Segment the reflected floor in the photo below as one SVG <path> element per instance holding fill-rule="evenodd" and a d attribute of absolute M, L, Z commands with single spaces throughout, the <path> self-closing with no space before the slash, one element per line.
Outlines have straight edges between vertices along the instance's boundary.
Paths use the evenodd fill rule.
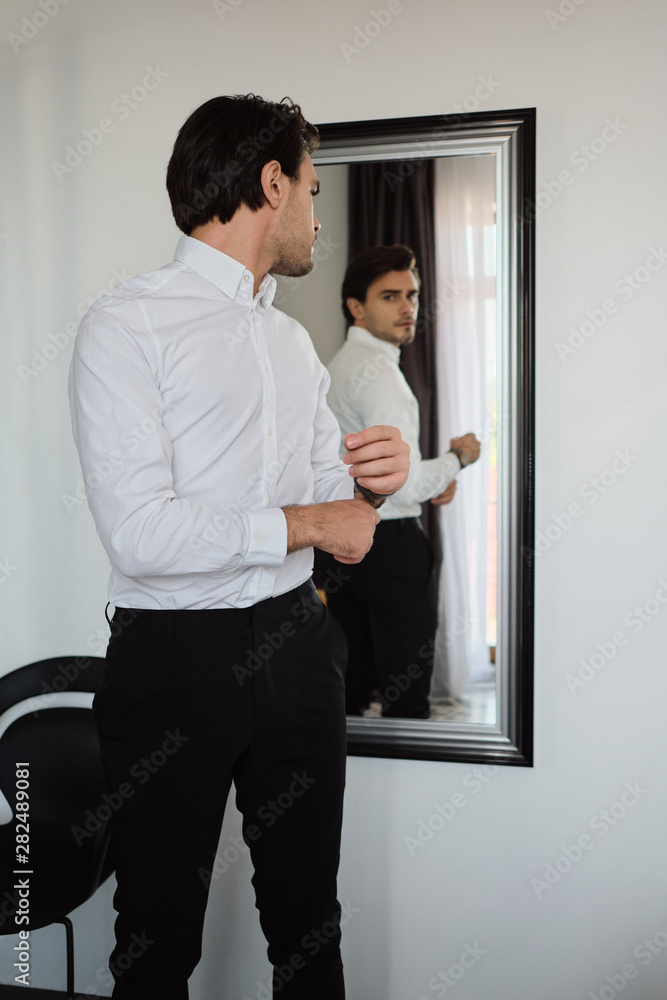
<path fill-rule="evenodd" d="M 449 698 L 433 699 L 431 703 L 431 719 L 437 721 L 458 722 L 495 725 L 496 721 L 496 697 L 495 680 L 490 679 L 471 684 L 459 698 Z M 375 702 L 363 713 L 366 718 L 381 718 L 381 706 L 379 702 Z"/>

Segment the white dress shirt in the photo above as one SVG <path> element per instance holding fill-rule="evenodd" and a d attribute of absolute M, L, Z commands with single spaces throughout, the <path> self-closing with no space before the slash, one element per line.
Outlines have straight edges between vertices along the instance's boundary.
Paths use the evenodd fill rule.
<path fill-rule="evenodd" d="M 282 506 L 352 498 L 354 485 L 338 454 L 341 433 L 325 401 L 329 379 L 303 326 L 271 305 L 277 283 L 267 274 L 253 298 L 253 277 L 244 265 L 196 239 L 181 236 L 173 263 L 125 282 L 97 301 L 85 316 L 78 331 L 70 373 L 70 399 L 74 434 L 91 511 L 112 567 L 108 598 L 116 606 L 153 609 L 197 609 L 246 607 L 305 583 L 312 571 L 313 549 L 287 554 L 287 525 Z"/>
<path fill-rule="evenodd" d="M 422 460 L 419 445 L 420 424 L 418 403 L 399 367 L 400 347 L 378 338 L 365 328 L 353 326 L 348 330 L 347 339 L 328 366 L 331 382 L 327 400 L 338 421 L 343 436 L 373 425 L 392 425 L 398 427 L 403 439 L 410 445 L 410 472 L 406 484 L 388 499 L 379 511 L 383 520 L 420 516 L 422 502 L 441 494 L 462 468 L 457 457 L 450 453 L 434 459 Z"/>

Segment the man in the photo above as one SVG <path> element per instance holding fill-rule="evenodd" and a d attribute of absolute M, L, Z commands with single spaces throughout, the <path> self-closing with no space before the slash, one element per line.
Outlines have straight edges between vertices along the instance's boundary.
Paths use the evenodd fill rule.
<path fill-rule="evenodd" d="M 112 817 L 112 846 L 118 879 L 116 945 L 110 961 L 117 999 L 185 1000 L 188 978 L 199 959 L 204 914 L 227 795 L 232 781 L 254 867 L 253 885 L 273 971 L 274 990 L 285 1000 L 340 1000 L 344 995 L 336 888 L 345 764 L 344 638 L 317 597 L 310 579 L 314 544 L 349 566 L 361 560 L 370 548 L 377 519 L 374 494 L 389 494 L 406 483 L 410 451 L 394 427 L 357 428 L 347 439 L 343 464 L 338 457 L 339 429 L 325 402 L 328 378 L 303 327 L 272 307 L 276 274 L 299 276 L 311 271 L 313 246 L 320 226 L 312 211 L 319 184 L 310 157 L 318 132 L 289 100 L 276 105 L 251 95 L 214 98 L 193 113 L 178 134 L 166 177 L 175 220 L 183 232 L 172 264 L 124 283 L 96 303 L 83 320 L 75 345 L 70 388 L 74 432 L 96 526 L 111 561 L 110 601 L 115 607 L 104 684 L 94 703 L 109 788 L 123 801 Z"/>
<path fill-rule="evenodd" d="M 379 699 L 384 717 L 429 718 L 429 694 L 437 619 L 437 591 L 433 576 L 433 553 L 420 524 L 421 505 L 426 499 L 440 506 L 453 500 L 458 472 L 478 459 L 481 446 L 472 432 L 450 441 L 450 452 L 436 459 L 422 460 L 419 448 L 419 406 L 399 367 L 401 348 L 414 340 L 419 302 L 420 281 L 413 252 L 404 245 L 375 247 L 360 254 L 349 263 L 342 288 L 343 311 L 350 326 L 345 343 L 330 363 L 331 386 L 327 398 L 345 437 L 354 427 L 387 422 L 397 425 L 411 448 L 410 473 L 406 485 L 384 504 L 371 553 L 363 562 L 346 570 L 346 581 L 329 596 L 328 605 L 348 637 L 349 657 L 346 684 L 347 713 L 360 716 L 375 697 Z M 324 568 L 334 566 L 330 556 L 322 556 Z"/>

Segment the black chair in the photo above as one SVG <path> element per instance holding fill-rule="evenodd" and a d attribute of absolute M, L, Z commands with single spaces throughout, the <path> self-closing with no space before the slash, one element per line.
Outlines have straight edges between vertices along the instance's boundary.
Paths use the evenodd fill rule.
<path fill-rule="evenodd" d="M 88 899 L 113 871 L 107 855 L 110 806 L 99 756 L 99 743 L 91 709 L 93 693 L 99 688 L 105 660 L 98 657 L 59 657 L 32 663 L 0 678 L 0 934 L 19 936 L 20 929 L 32 931 L 60 921 L 66 928 L 68 998 L 74 996 L 73 930 L 68 914 Z"/>

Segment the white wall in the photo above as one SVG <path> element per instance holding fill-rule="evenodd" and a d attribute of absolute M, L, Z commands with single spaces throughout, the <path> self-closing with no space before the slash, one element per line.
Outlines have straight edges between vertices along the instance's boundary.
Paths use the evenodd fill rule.
<path fill-rule="evenodd" d="M 548 1 L 411 0 L 359 51 L 342 50 L 383 3 L 234 0 L 230 3 L 72 0 L 16 52 L 7 37 L 41 9 L 36 0 L 21 0 L 2 7 L 2 139 L 0 235 L 2 282 L 3 529 L 0 543 L 3 671 L 44 656 L 101 649 L 107 565 L 84 504 L 67 509 L 61 494 L 74 495 L 79 471 L 69 433 L 65 386 L 69 347 L 24 384 L 17 369 L 79 314 L 79 304 L 121 274 L 147 270 L 170 259 L 176 238 L 163 185 L 164 170 L 176 130 L 194 107 L 214 94 L 254 91 L 271 98 L 293 95 L 314 122 L 437 113 L 473 103 L 482 78 L 492 92 L 481 108 L 538 107 L 538 187 L 543 193 L 537 244 L 537 525 L 542 534 L 576 502 L 582 512 L 536 560 L 536 749 L 534 770 L 503 768 L 482 785 L 466 764 L 350 759 L 340 894 L 355 909 L 344 937 L 349 1000 L 413 1000 L 453 994 L 460 1000 L 557 1000 L 592 996 L 663 1000 L 667 968 L 667 868 L 663 862 L 667 806 L 665 608 L 633 627 L 632 609 L 653 599 L 667 573 L 664 521 L 667 344 L 663 321 L 666 266 L 651 253 L 666 239 L 664 209 L 665 4 L 654 0 L 560 0 L 562 21 L 549 15 Z M 268 973 L 243 857 L 215 882 L 205 957 L 195 976 L 193 999 L 256 997 Z M 111 937 L 110 887 L 76 915 L 79 990 L 97 985 Z M 58 929 L 35 934 L 34 985 L 63 983 Z M 115 126 L 78 166 L 58 180 L 50 164 L 106 117 Z M 404 841 L 458 790 L 467 806 L 411 856 Z M 563 361 L 556 347 L 607 300 L 617 309 Z M 544 876 L 547 863 L 568 867 L 563 851 L 586 834 L 589 847 L 539 898 L 530 879 Z M 168 75 L 122 120 L 116 100 L 143 81 L 147 65 Z M 565 681 L 599 644 L 615 654 L 574 694 Z M 463 969 L 456 963 L 466 947 L 470 967 L 454 988 L 432 978 Z M 622 123 L 613 142 L 598 141 L 608 119 Z M 618 450 L 632 457 L 622 475 L 610 471 Z M 238 816 L 230 811 L 222 838 L 239 834 Z M 603 646 L 620 630 L 628 640 L 623 647 Z M 599 150 L 585 170 L 580 146 Z M 572 182 L 558 191 L 557 178 L 568 169 Z M 610 807 L 616 817 L 610 827 L 599 816 Z M 602 472 L 609 487 L 591 485 Z M 637 273 L 636 291 L 623 277 Z M 640 949 L 649 938 L 657 954 Z"/>

